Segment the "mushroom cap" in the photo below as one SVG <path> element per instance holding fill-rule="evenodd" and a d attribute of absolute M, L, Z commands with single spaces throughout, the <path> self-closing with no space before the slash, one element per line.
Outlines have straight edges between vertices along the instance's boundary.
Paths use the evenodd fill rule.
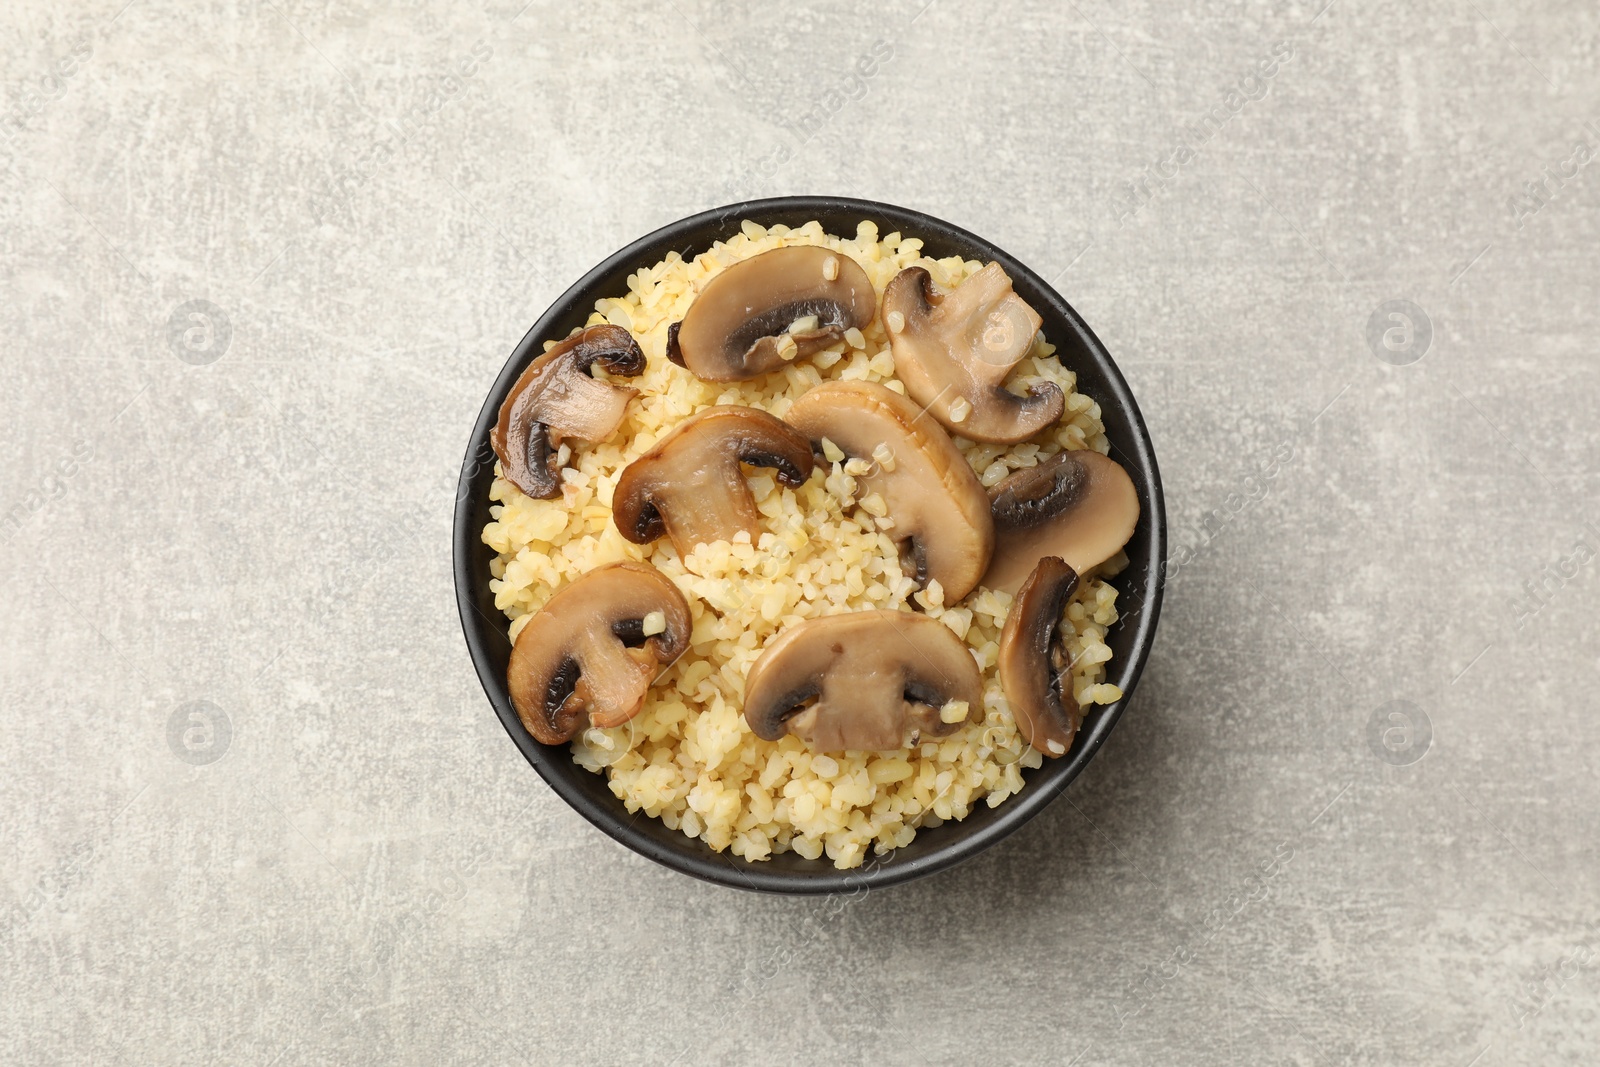
<path fill-rule="evenodd" d="M 792 488 L 803 484 L 813 472 L 813 459 L 808 438 L 790 425 L 759 409 L 732 405 L 712 407 L 687 418 L 622 472 L 613 494 L 613 518 L 620 533 L 628 540 L 644 545 L 666 534 L 683 557 L 697 544 L 732 539 L 739 531 L 748 532 L 753 542 L 760 536 L 759 518 L 740 463 L 773 468 L 779 482 Z"/>
<path fill-rule="evenodd" d="M 1057 637 L 1064 611 L 1079 582 L 1078 573 L 1060 557 L 1044 556 L 1018 590 L 1003 627 L 997 660 L 999 678 L 1023 738 L 1039 752 L 1055 758 L 1067 754 L 1082 720 L 1082 712 L 1075 700 L 1068 700 L 1066 687 L 1071 671 Z"/>
<path fill-rule="evenodd" d="M 628 402 L 638 390 L 597 380 L 589 372 L 596 362 L 613 374 L 632 378 L 643 372 L 647 360 L 629 331 L 609 323 L 577 330 L 526 367 L 505 399 L 490 435 L 491 445 L 501 462 L 504 476 L 530 497 L 549 498 L 558 495 L 561 486 L 555 451 L 565 437 L 597 443 L 610 436 L 622 419 Z"/>
<path fill-rule="evenodd" d="M 620 725 L 634 717 L 642 708 L 649 685 L 688 648 L 692 625 L 688 605 L 682 593 L 666 576 L 650 564 L 626 561 L 597 567 L 556 592 L 518 634 L 506 675 L 512 702 L 525 728 L 543 744 L 562 744 L 587 725 L 605 728 Z M 644 638 L 641 620 L 656 610 L 664 614 L 666 630 Z"/>
<path fill-rule="evenodd" d="M 908 611 L 868 610 L 821 617 L 799 623 L 773 638 L 745 677 L 744 715 L 755 734 L 774 741 L 789 732 L 816 751 L 882 751 L 908 747 L 919 738 L 946 736 L 967 720 L 947 723 L 941 719 L 940 709 L 951 700 L 967 701 L 968 715 L 981 714 L 982 681 L 973 657 L 964 643 L 945 625 L 925 615 Z"/>
<path fill-rule="evenodd" d="M 851 257 L 820 246 L 794 245 L 768 251 L 733 264 L 711 279 L 696 297 L 681 322 L 669 328 L 668 356 L 705 381 L 732 381 L 758 377 L 840 340 L 849 328 L 865 328 L 876 314 L 876 293 L 864 270 Z M 793 322 L 816 315 L 816 327 L 789 334 Z M 796 346 L 787 359 L 780 338 L 787 334 Z"/>
<path fill-rule="evenodd" d="M 881 385 L 863 381 L 835 381 L 822 384 L 802 395 L 787 412 L 786 420 L 816 443 L 826 438 L 850 457 L 869 459 L 880 444 L 886 444 L 893 454 L 893 471 L 877 463 L 871 472 L 857 477 L 863 497 L 875 491 L 881 495 L 895 524 L 886 532 L 901 546 L 902 564 L 922 584 L 938 579 L 949 605 L 970 593 L 987 567 L 995 541 L 988 498 L 973 471 L 948 435 L 907 398 Z"/>
<path fill-rule="evenodd" d="M 953 432 L 974 441 L 1013 444 L 1027 439 L 1062 418 L 1066 397 L 1055 383 L 1035 383 L 1026 397 L 1010 392 L 1002 384 L 1012 369 L 1028 352 L 1042 321 L 1033 308 L 1014 293 L 1010 280 L 998 263 L 990 263 L 949 293 L 937 294 L 927 269 L 912 266 L 900 272 L 884 290 L 883 305 L 897 376 L 906 386 L 907 394 Z M 955 408 L 959 401 L 970 407 L 964 414 Z"/>
<path fill-rule="evenodd" d="M 992 589 L 1015 592 L 1042 557 L 1059 556 L 1081 576 L 1113 557 L 1131 539 L 1141 511 L 1137 491 L 1126 470 L 1108 457 L 1090 450 L 1063 451 L 1030 468 L 1017 470 L 989 490 L 996 537 L 994 555 L 981 584 Z"/>

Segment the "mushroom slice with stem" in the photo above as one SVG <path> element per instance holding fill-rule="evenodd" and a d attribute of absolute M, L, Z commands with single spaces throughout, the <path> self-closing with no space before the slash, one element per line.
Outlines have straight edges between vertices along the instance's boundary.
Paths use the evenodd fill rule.
<path fill-rule="evenodd" d="M 864 270 L 850 257 L 821 246 L 797 245 L 774 249 L 735 263 L 711 279 L 697 295 L 681 322 L 669 327 L 667 356 L 705 381 L 730 381 L 754 378 L 839 341 L 850 328 L 866 328 L 876 313 L 876 293 Z"/>
<path fill-rule="evenodd" d="M 1049 382 L 1035 384 L 1026 397 L 1011 392 L 1002 384 L 1015 365 L 1027 354 L 1042 321 L 1034 309 L 1013 292 L 1010 280 L 998 263 L 990 263 L 949 293 L 937 294 L 927 269 L 909 266 L 888 283 L 883 298 L 883 310 L 897 376 L 905 383 L 909 397 L 926 407 L 946 428 L 971 440 L 1006 444 L 1022 442 L 1060 419 L 1066 402 L 1061 387 Z"/>
<path fill-rule="evenodd" d="M 687 419 L 622 471 L 613 494 L 613 518 L 620 533 L 633 543 L 646 544 L 666 534 L 682 557 L 697 544 L 731 539 L 742 530 L 754 541 L 760 536 L 759 517 L 740 463 L 773 468 L 778 482 L 792 488 L 803 484 L 814 470 L 810 443 L 804 434 L 762 410 L 739 406 L 713 406 Z"/>
<path fill-rule="evenodd" d="M 638 390 L 597 380 L 589 373 L 596 362 L 610 373 L 626 377 L 638 376 L 645 368 L 645 356 L 629 331 L 614 325 L 602 324 L 578 330 L 536 359 L 523 371 L 502 405 L 496 425 L 491 429 L 491 445 L 501 462 L 503 475 L 531 498 L 552 498 L 560 493 L 559 446 L 566 437 L 596 443 L 609 437 L 623 418 L 628 402 Z"/>
<path fill-rule="evenodd" d="M 1000 680 L 1023 738 L 1038 751 L 1055 758 L 1066 754 L 1082 721 L 1082 711 L 1069 693 L 1070 668 L 1059 634 L 1065 607 L 1079 584 L 1078 573 L 1060 557 L 1048 556 L 1041 559 L 1016 594 L 1001 634 L 997 666 Z"/>
<path fill-rule="evenodd" d="M 692 626 L 688 605 L 681 591 L 663 574 L 650 564 L 627 561 L 597 567 L 556 592 L 518 634 L 506 674 L 512 702 L 525 728 L 543 744 L 563 744 L 588 725 L 605 728 L 621 725 L 641 711 L 650 684 L 687 649 Z"/>
<path fill-rule="evenodd" d="M 973 714 L 982 715 L 980 675 L 970 650 L 947 626 L 927 616 L 907 611 L 869 610 L 827 616 L 801 622 L 772 639 L 746 676 L 744 715 L 755 734 L 769 741 L 790 733 L 816 751 L 881 751 L 907 748 L 923 739 L 951 734 Z"/>
<path fill-rule="evenodd" d="M 954 604 L 970 592 L 988 565 L 995 538 L 987 495 L 966 461 L 947 434 L 914 403 L 884 386 L 864 381 L 834 381 L 817 386 L 798 398 L 785 417 L 818 447 L 825 438 L 849 457 L 874 463 L 870 471 L 857 477 L 861 487 L 858 498 L 879 493 L 894 524 L 886 532 L 900 545 L 902 568 L 922 586 L 937 579 L 947 604 Z"/>
<path fill-rule="evenodd" d="M 1131 537 L 1141 512 L 1137 491 L 1126 471 L 1111 458 L 1089 450 L 1063 451 L 1032 467 L 1015 471 L 992 488 L 989 493 L 996 534 L 995 552 L 982 584 L 989 588 L 1014 593 L 1043 556 L 1058 556 L 1082 576 L 1114 556 Z"/>

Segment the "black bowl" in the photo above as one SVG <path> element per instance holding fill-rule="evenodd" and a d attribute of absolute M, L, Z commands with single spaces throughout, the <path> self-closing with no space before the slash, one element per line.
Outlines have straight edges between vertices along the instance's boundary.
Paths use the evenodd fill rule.
<path fill-rule="evenodd" d="M 923 213 L 882 203 L 833 197 L 786 197 L 738 203 L 685 218 L 637 240 L 593 268 L 546 310 L 518 344 L 492 387 L 474 426 L 458 487 L 453 535 L 455 584 L 462 626 L 479 678 L 506 731 L 530 763 L 557 794 L 602 831 L 632 850 L 678 871 L 729 887 L 779 893 L 827 893 L 896 884 L 949 867 L 1004 838 L 1045 807 L 1073 780 L 1102 745 L 1130 699 L 1153 642 L 1160 606 L 1166 534 L 1162 488 L 1148 432 L 1129 388 L 1103 345 L 1067 302 L 1030 269 L 980 237 Z M 861 220 L 873 220 L 884 234 L 896 231 L 923 239 L 926 255 L 998 261 L 1013 280 L 1015 290 L 1038 311 L 1062 361 L 1078 373 L 1078 389 L 1099 402 L 1114 457 L 1126 468 L 1138 490 L 1143 513 L 1126 551 L 1132 563 L 1116 580 L 1122 617 L 1106 638 L 1114 653 L 1107 677 L 1124 691 L 1122 700 L 1090 712 L 1069 754 L 1025 774 L 1025 789 L 994 809 L 980 802 L 966 819 L 919 831 L 912 843 L 847 872 L 835 869 L 825 856 L 811 861 L 791 852 L 757 863 L 719 852 L 643 813 L 631 814 L 609 790 L 606 778 L 578 767 L 567 746 L 544 746 L 527 733 L 512 708 L 505 677 L 510 649 L 507 619 L 495 608 L 489 587 L 492 553 L 479 536 L 490 517 L 488 492 L 495 464 L 488 437 L 503 400 L 525 365 L 542 351 L 543 340 L 560 338 L 585 322 L 597 298 L 624 294 L 629 273 L 658 262 L 674 249 L 687 259 L 737 232 L 743 219 L 795 227 L 816 219 L 827 232 L 852 238 Z"/>

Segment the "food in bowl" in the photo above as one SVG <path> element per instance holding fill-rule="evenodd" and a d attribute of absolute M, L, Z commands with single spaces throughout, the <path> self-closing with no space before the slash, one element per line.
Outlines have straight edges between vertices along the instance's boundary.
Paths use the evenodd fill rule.
<path fill-rule="evenodd" d="M 567 338 L 551 338 L 508 395 L 492 441 L 499 458 L 483 540 L 495 551 L 491 587 L 515 642 L 508 678 L 518 718 L 542 743 L 568 743 L 578 764 L 603 775 L 623 805 L 749 861 L 788 851 L 846 868 L 911 841 L 919 830 L 1000 803 L 1023 788 L 1022 770 L 1068 754 L 1086 711 L 1122 696 L 1105 678 L 1107 629 L 1117 621 L 1115 576 L 1139 513 L 1133 485 L 1108 452 L 1099 406 L 1081 393 L 999 265 L 923 256 L 921 241 L 863 223 L 853 238 L 747 222 L 736 235 L 687 260 L 674 254 L 629 276 L 627 293 L 598 300 L 588 324 Z"/>

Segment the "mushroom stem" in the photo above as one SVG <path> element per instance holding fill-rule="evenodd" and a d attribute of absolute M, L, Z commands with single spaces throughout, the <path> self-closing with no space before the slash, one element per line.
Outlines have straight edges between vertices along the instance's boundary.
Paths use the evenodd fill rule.
<path fill-rule="evenodd" d="M 713 462 L 684 469 L 674 478 L 671 495 L 674 503 L 660 512 L 666 534 L 682 557 L 697 544 L 732 540 L 741 532 L 748 535 L 753 543 L 761 534 L 759 514 L 748 491 L 729 491 L 730 482 L 721 457 L 707 457 Z"/>
<path fill-rule="evenodd" d="M 567 438 L 593 442 L 604 440 L 615 430 L 637 390 L 594 379 L 590 370 L 597 363 L 613 374 L 630 377 L 643 373 L 645 358 L 635 339 L 621 327 L 605 324 L 578 330 L 525 367 L 502 405 L 496 425 L 491 431 L 491 445 L 501 461 L 503 475 L 530 497 L 549 498 L 560 494 L 559 464 L 556 458 L 557 447 Z"/>
<path fill-rule="evenodd" d="M 611 669 L 586 671 L 579 676 L 573 691 L 574 700 L 589 710 L 590 725 L 602 728 L 614 727 L 632 719 L 642 708 L 649 687 L 661 666 L 647 653 L 638 655 L 642 650 L 624 648 L 619 656 L 615 648 L 618 640 L 609 623 L 602 617 L 597 616 L 589 620 L 576 637 L 570 654 L 579 662 L 597 663 L 607 659 L 612 665 Z"/>
<path fill-rule="evenodd" d="M 941 299 L 936 312 L 949 338 L 962 344 L 976 354 L 977 358 L 964 362 L 974 382 L 992 388 L 998 387 L 1031 348 L 1033 338 L 1042 324 L 1040 316 L 1013 291 L 1011 282 L 998 263 L 991 262 Z"/>
<path fill-rule="evenodd" d="M 737 406 L 716 406 L 688 418 L 624 470 L 613 493 L 613 519 L 622 536 L 640 545 L 668 535 L 680 556 L 687 556 L 696 544 L 732 539 L 742 531 L 756 541 L 760 533 L 759 517 L 740 463 L 772 467 L 779 482 L 792 488 L 804 483 L 814 470 L 810 444 L 804 434 L 762 410 Z"/>
<path fill-rule="evenodd" d="M 982 681 L 972 654 L 947 626 L 927 616 L 905 611 L 867 610 L 821 617 L 802 622 L 777 635 L 746 675 L 744 715 L 755 734 L 771 741 L 790 733 L 817 751 L 880 751 L 905 748 L 922 738 L 948 736 L 981 707 Z M 940 711 L 953 702 L 966 702 L 967 715 L 947 722 Z"/>
<path fill-rule="evenodd" d="M 651 682 L 687 649 L 692 625 L 687 602 L 676 586 L 652 565 L 626 561 L 598 567 L 558 590 L 521 630 L 513 646 L 506 676 L 513 705 L 524 727 L 540 742 L 554 745 L 568 740 L 588 723 L 600 727 L 618 726 L 640 713 Z M 654 612 L 661 614 L 662 629 L 649 637 L 642 637 L 643 619 Z M 638 633 L 643 640 L 631 648 L 623 636 Z"/>
<path fill-rule="evenodd" d="M 908 395 L 951 431 L 971 440 L 1010 444 L 1025 440 L 1062 418 L 1066 399 L 1060 387 L 1047 381 L 1033 385 L 1027 397 L 1014 394 L 1002 385 L 1014 366 L 1026 355 L 1043 320 L 1013 291 L 1011 282 L 998 263 L 990 263 L 951 292 L 938 294 L 926 269 L 914 266 L 901 271 L 886 287 L 882 301 L 897 375 L 905 385 Z"/>

